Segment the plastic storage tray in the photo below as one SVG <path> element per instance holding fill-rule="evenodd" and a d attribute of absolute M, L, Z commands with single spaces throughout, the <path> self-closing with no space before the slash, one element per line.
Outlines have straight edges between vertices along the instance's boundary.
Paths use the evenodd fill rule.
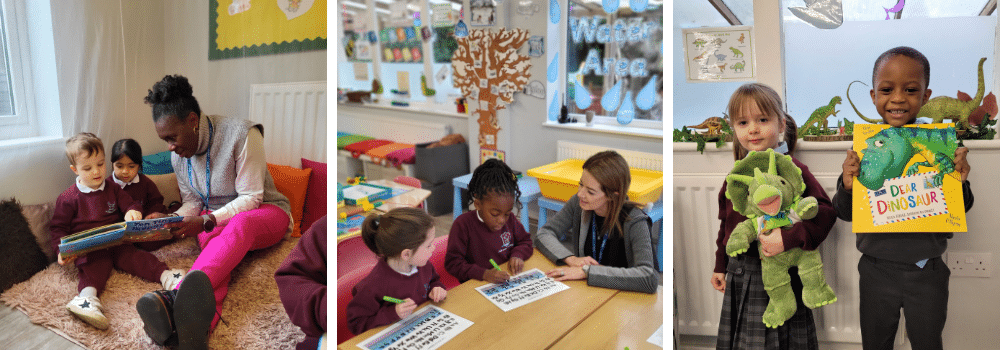
<path fill-rule="evenodd" d="M 536 178 L 543 196 L 549 198 L 565 202 L 577 192 L 584 160 L 576 159 L 566 159 L 561 161 L 526 170 L 528 175 Z M 631 178 L 631 184 L 628 194 L 629 199 L 644 205 L 658 200 L 661 196 L 663 184 L 663 173 L 658 171 L 630 168 Z"/>
<path fill-rule="evenodd" d="M 356 205 L 359 200 L 363 198 L 367 198 L 369 203 L 373 203 L 379 200 L 391 197 L 392 193 L 392 189 L 387 187 L 364 183 L 356 185 L 342 188 L 341 192 L 343 196 L 343 199 L 347 205 Z"/>

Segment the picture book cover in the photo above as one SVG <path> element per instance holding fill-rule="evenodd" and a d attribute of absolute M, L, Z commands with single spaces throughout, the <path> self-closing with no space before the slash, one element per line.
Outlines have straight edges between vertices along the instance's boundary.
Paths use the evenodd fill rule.
<path fill-rule="evenodd" d="M 65 236 L 60 239 L 59 253 L 64 260 L 98 250 L 125 243 L 164 240 L 174 237 L 164 226 L 168 224 L 182 221 L 184 217 L 178 216 L 156 219 L 138 220 L 107 225 Z"/>
<path fill-rule="evenodd" d="M 953 123 L 909 125 L 902 127 L 892 127 L 888 125 L 858 124 L 854 126 L 854 140 L 853 147 L 860 159 L 860 174 L 853 182 L 853 232 L 966 232 L 967 228 L 961 179 L 953 164 L 958 141 Z"/>

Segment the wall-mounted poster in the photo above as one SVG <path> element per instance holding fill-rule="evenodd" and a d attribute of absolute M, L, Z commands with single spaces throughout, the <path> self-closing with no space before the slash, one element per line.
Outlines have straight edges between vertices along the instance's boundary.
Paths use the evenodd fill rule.
<path fill-rule="evenodd" d="M 209 0 L 209 59 L 212 60 L 314 50 L 325 50 L 327 43 L 327 0 L 278 0 L 271 2 L 255 2 L 252 7 L 249 0 Z"/>
<path fill-rule="evenodd" d="M 405 27 L 399 27 L 383 28 L 380 34 L 384 62 L 404 63 L 423 62 L 422 49 L 422 42 L 414 27 L 409 26 Z"/>
<path fill-rule="evenodd" d="M 887 125 L 859 124 L 854 126 L 854 150 L 861 159 L 860 173 L 853 182 L 852 210 L 853 214 L 852 232 L 967 232 L 961 176 L 955 169 L 954 159 L 957 141 L 954 123 L 909 125 L 902 127 L 891 127 Z"/>
<path fill-rule="evenodd" d="M 496 6 L 493 0 L 470 0 L 470 9 L 471 15 L 470 24 L 474 26 L 493 26 L 496 20 Z"/>
<path fill-rule="evenodd" d="M 752 36 L 752 26 L 735 26 L 731 27 L 684 29 L 682 43 L 685 53 L 684 58 L 688 82 L 750 81 L 756 78 Z"/>
<path fill-rule="evenodd" d="M 454 11 L 453 11 L 450 2 L 445 4 L 429 4 L 432 12 L 432 26 L 437 27 L 452 26 L 455 24 L 456 16 Z"/>

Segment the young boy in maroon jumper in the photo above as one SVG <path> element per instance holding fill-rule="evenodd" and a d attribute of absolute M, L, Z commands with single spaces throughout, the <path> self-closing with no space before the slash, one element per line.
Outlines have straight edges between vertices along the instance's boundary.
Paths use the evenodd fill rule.
<path fill-rule="evenodd" d="M 533 243 L 530 236 L 512 212 L 520 194 L 515 174 L 504 162 L 491 158 L 475 169 L 469 184 L 469 192 L 477 210 L 467 212 L 461 215 L 454 221 L 450 232 L 445 262 L 445 269 L 462 283 L 470 279 L 477 279 L 495 283 L 506 281 L 510 276 L 521 272 L 525 262 L 533 253 Z M 509 261 L 507 272 L 494 269 L 491 259 L 498 265 Z"/>
<path fill-rule="evenodd" d="M 50 228 L 52 236 L 51 246 L 57 253 L 60 239 L 67 235 L 122 221 L 142 220 L 141 205 L 132 201 L 131 197 L 111 180 L 105 178 L 107 169 L 103 145 L 100 139 L 90 133 L 80 133 L 66 141 L 66 153 L 72 171 L 78 176 L 74 184 L 58 196 Z M 140 250 L 128 243 L 88 253 L 77 258 L 65 260 L 60 256 L 58 262 L 63 265 L 74 261 L 79 271 L 78 296 L 74 297 L 66 306 L 70 312 L 98 329 L 108 329 L 108 321 L 101 311 L 102 307 L 98 295 L 104 289 L 113 267 L 150 281 L 160 281 L 165 288 L 174 286 L 183 275 L 181 270 L 168 270 L 166 265 L 150 253 Z"/>

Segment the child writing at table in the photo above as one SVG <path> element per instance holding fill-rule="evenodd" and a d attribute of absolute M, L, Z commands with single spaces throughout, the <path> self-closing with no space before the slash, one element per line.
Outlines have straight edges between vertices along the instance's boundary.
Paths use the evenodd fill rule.
<path fill-rule="evenodd" d="M 757 241 L 751 242 L 747 251 L 734 257 L 727 256 L 726 246 L 734 228 L 747 218 L 734 210 L 732 201 L 725 195 L 727 188 L 724 182 L 718 197 L 720 226 L 716 243 L 718 247 L 714 272 L 710 280 L 713 287 L 724 294 L 716 349 L 818 349 L 818 344 L 815 325 L 811 311 L 801 301 L 802 283 L 796 268 L 790 271 L 792 289 L 797 306 L 795 313 L 782 325 L 772 329 L 764 325 L 763 315 L 770 298 L 762 282 L 763 275 L 759 252 L 766 256 L 773 256 L 792 248 L 815 250 L 826 237 L 836 220 L 836 213 L 829 198 L 821 186 L 805 165 L 793 158 L 793 162 L 800 168 L 805 186 L 803 197 L 812 196 L 818 200 L 818 212 L 814 218 L 796 223 L 790 228 L 774 228 L 767 234 L 760 234 Z M 729 119 L 738 140 L 734 144 L 734 159 L 741 160 L 751 151 L 764 151 L 770 148 L 789 155 L 794 151 L 797 131 L 794 119 L 783 110 L 779 95 L 771 88 L 763 84 L 751 83 L 738 87 L 731 97 L 728 105 Z"/>
<path fill-rule="evenodd" d="M 512 212 L 515 205 L 520 205 L 519 199 L 520 195 L 516 176 L 509 166 L 497 159 L 489 159 L 475 169 L 469 183 L 468 190 L 476 209 L 463 214 L 454 220 L 451 228 L 445 261 L 446 270 L 461 282 L 473 279 L 484 280 L 493 283 L 499 283 L 509 279 L 510 275 L 520 273 L 525 262 L 533 254 L 533 244 L 530 236 Z M 494 264 L 502 264 L 509 261 L 507 272 L 495 267 Z"/>
<path fill-rule="evenodd" d="M 361 236 L 367 247 L 378 256 L 379 260 L 369 274 L 356 285 L 352 291 L 352 298 L 345 311 L 349 328 L 355 334 L 360 334 L 369 329 L 393 323 L 412 314 L 418 305 L 429 299 L 437 303 L 446 297 L 447 292 L 433 266 L 427 263 L 434 249 L 433 244 L 435 231 L 431 217 L 421 209 L 407 208 L 395 208 L 384 214 L 373 214 L 368 216 L 362 224 Z"/>

